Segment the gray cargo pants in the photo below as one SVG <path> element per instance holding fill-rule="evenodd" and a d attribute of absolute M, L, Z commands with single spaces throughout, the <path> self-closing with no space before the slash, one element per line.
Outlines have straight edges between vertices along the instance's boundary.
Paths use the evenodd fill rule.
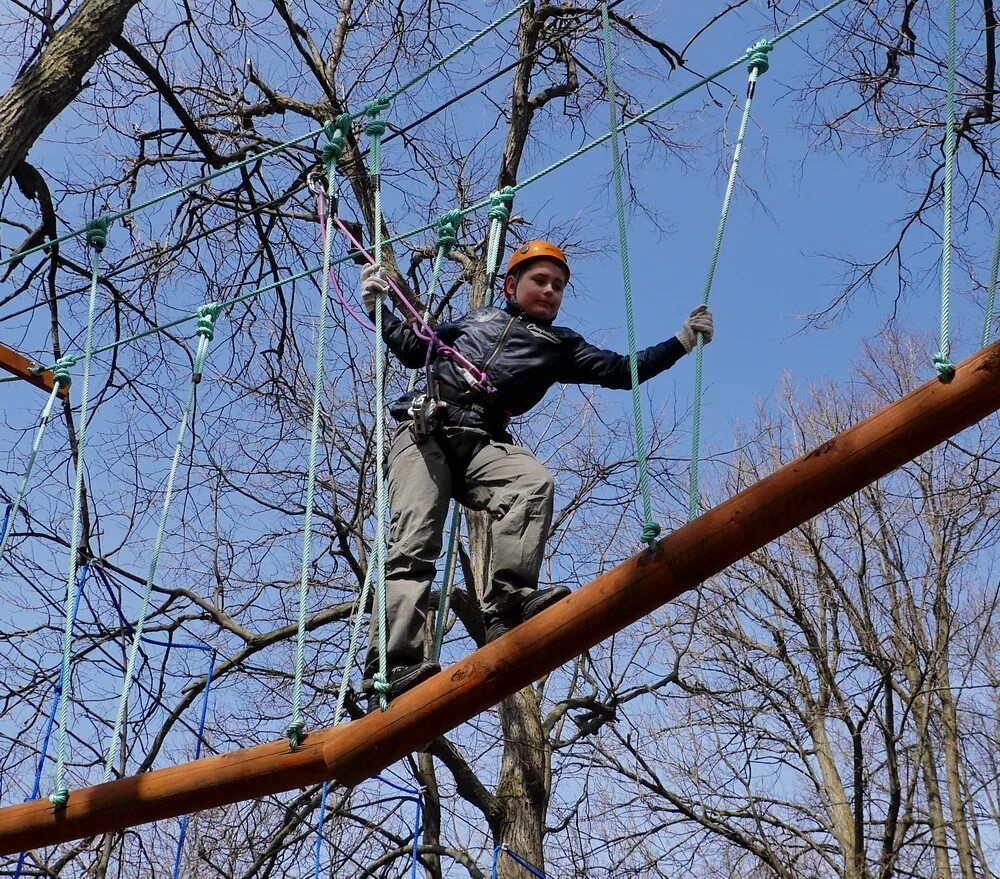
<path fill-rule="evenodd" d="M 452 496 L 471 509 L 488 511 L 492 518 L 493 574 L 482 604 L 487 618 L 517 607 L 536 590 L 553 511 L 554 486 L 551 475 L 530 451 L 518 446 L 497 441 L 481 430 L 446 426 L 417 444 L 408 428 L 400 428 L 388 455 L 388 488 L 391 513 L 390 538 L 386 567 L 387 669 L 416 664 L 424 660 L 424 626 L 430 592 L 442 546 L 443 529 Z M 378 636 L 373 615 L 365 678 L 369 680 L 378 667 Z"/>

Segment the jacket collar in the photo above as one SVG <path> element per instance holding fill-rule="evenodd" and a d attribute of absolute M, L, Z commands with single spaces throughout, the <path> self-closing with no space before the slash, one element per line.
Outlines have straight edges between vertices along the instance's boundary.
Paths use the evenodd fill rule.
<path fill-rule="evenodd" d="M 526 314 L 520 306 L 512 299 L 510 300 L 505 300 L 505 305 L 503 310 L 509 314 L 522 320 L 542 326 L 552 326 L 554 319 L 545 320 L 534 318 Z"/>

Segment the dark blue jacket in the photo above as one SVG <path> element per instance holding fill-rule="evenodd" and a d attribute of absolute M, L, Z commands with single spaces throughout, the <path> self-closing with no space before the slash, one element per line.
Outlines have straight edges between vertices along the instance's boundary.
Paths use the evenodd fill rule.
<path fill-rule="evenodd" d="M 436 352 L 432 359 L 432 371 L 440 399 L 447 401 L 451 422 L 480 427 L 495 435 L 502 433 L 510 416 L 522 415 L 539 403 L 553 384 L 587 384 L 626 390 L 631 388 L 629 356 L 596 347 L 572 330 L 527 317 L 516 304 L 509 301 L 503 309 L 494 307 L 478 309 L 453 322 L 439 324 L 435 329 L 439 338 L 488 375 L 494 392 L 487 394 L 472 387 L 452 360 Z M 427 345 L 407 323 L 383 307 L 383 339 L 404 366 L 419 369 L 425 365 Z M 686 353 L 678 338 L 673 337 L 638 352 L 638 375 L 640 384 L 669 368 Z M 461 417 L 460 410 L 474 417 Z"/>

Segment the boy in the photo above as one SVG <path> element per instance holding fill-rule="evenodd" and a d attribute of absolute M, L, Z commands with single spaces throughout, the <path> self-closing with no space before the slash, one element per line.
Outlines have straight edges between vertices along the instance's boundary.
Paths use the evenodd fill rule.
<path fill-rule="evenodd" d="M 488 375 L 492 393 L 477 388 L 451 358 L 432 352 L 424 397 L 411 395 L 390 408 L 400 424 L 388 455 L 388 486 L 392 517 L 386 569 L 386 597 L 389 700 L 440 671 L 439 663 L 424 660 L 423 625 L 449 503 L 452 497 L 471 509 L 488 511 L 492 515 L 493 574 L 482 601 L 488 643 L 569 594 L 565 585 L 538 589 L 538 578 L 553 511 L 553 478 L 531 452 L 513 444 L 507 428 L 510 417 L 524 414 L 539 403 L 553 383 L 594 384 L 617 389 L 631 389 L 629 357 L 592 346 L 572 330 L 554 325 L 571 271 L 562 249 L 546 241 L 530 241 L 520 246 L 508 261 L 504 284 L 505 308 L 487 307 L 436 328 L 437 337 Z M 707 344 L 713 339 L 713 318 L 706 306 L 695 308 L 678 334 L 637 354 L 640 383 L 666 370 L 694 347 L 699 331 Z M 424 368 L 428 344 L 383 304 L 383 338 L 404 367 Z M 388 286 L 380 269 L 368 265 L 361 275 L 364 305 L 374 320 L 378 293 L 388 303 Z M 379 664 L 374 622 L 363 684 L 372 711 L 379 702 L 372 683 Z"/>

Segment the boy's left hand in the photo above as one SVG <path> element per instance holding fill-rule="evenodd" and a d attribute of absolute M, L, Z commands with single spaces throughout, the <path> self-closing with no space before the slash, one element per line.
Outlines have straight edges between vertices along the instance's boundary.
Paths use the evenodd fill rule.
<path fill-rule="evenodd" d="M 385 274 L 381 267 L 370 263 L 362 270 L 361 277 L 362 298 L 365 309 L 370 314 L 374 313 L 377 307 L 379 295 L 386 296 L 389 290 Z"/>
<path fill-rule="evenodd" d="M 681 330 L 676 336 L 688 353 L 696 346 L 698 333 L 702 334 L 704 344 L 709 344 L 714 336 L 714 318 L 707 305 L 700 305 L 692 311 Z"/>

